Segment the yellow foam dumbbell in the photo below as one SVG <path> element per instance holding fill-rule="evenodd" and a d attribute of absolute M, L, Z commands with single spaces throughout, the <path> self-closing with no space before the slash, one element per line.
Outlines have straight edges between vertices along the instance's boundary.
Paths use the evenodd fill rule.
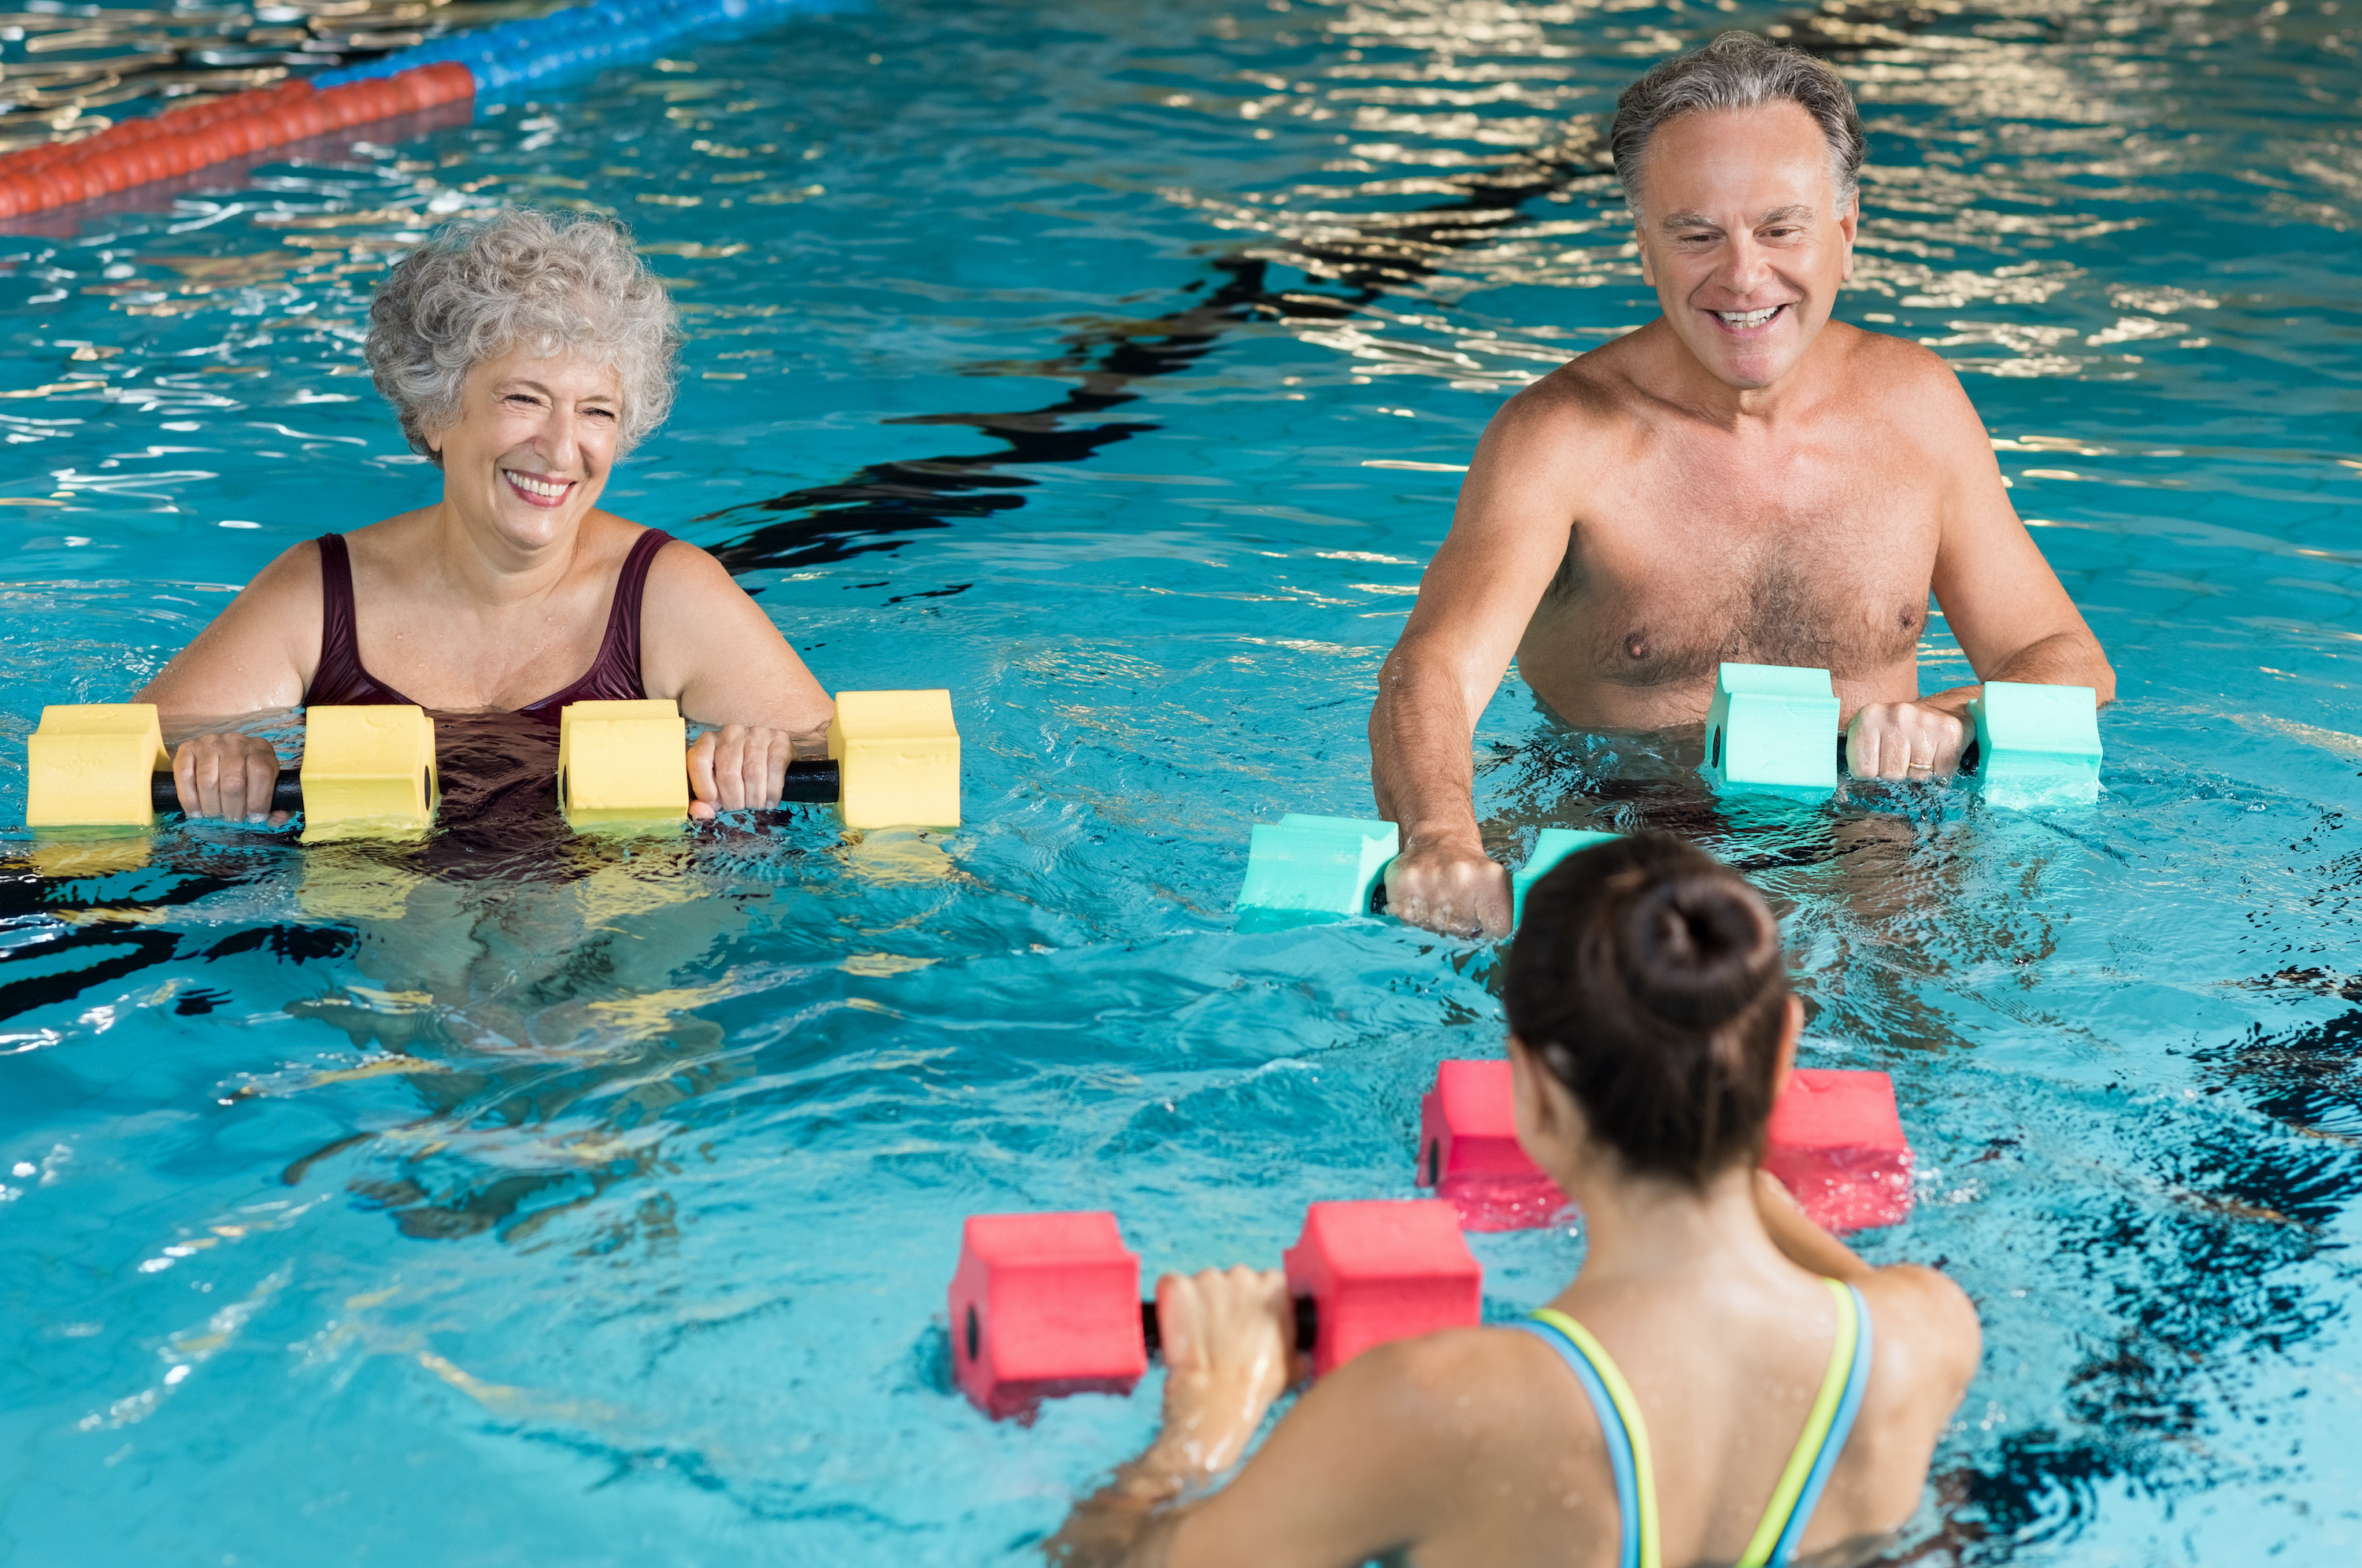
<path fill-rule="evenodd" d="M 686 724 L 672 700 L 585 701 L 569 704 L 561 712 L 557 785 L 560 808 L 571 826 L 652 824 L 686 819 L 690 797 L 685 762 Z"/>
<path fill-rule="evenodd" d="M 851 827 L 955 827 L 960 822 L 960 744 L 947 690 L 839 692 L 828 735 L 828 756 L 839 767 L 839 807 L 845 824 Z"/>
<path fill-rule="evenodd" d="M 305 755 L 300 770 L 279 771 L 270 808 L 304 814 L 305 838 L 415 834 L 429 827 L 438 798 L 434 725 L 416 706 L 315 707 L 307 712 Z M 162 743 L 159 712 L 152 703 L 49 705 L 28 743 L 28 825 L 39 830 L 105 830 L 153 827 L 159 815 L 180 810 L 170 756 Z"/>
<path fill-rule="evenodd" d="M 158 708 L 150 703 L 45 705 L 38 729 L 28 739 L 28 825 L 36 828 L 83 827 L 152 827 L 158 812 L 155 780 L 160 772 L 169 783 L 171 758 L 162 743 Z"/>
<path fill-rule="evenodd" d="M 414 705 L 316 706 L 306 712 L 304 754 L 298 777 L 306 842 L 326 839 L 421 834 L 430 826 L 440 795 L 433 721 Z"/>
<path fill-rule="evenodd" d="M 954 827 L 959 824 L 959 742 L 947 690 L 840 692 L 828 734 L 828 757 L 795 760 L 788 767 L 780 803 L 836 803 L 848 827 Z M 689 804 L 685 723 L 670 700 L 571 703 L 561 713 L 558 790 L 561 809 L 572 825 L 668 823 L 684 819 Z"/>

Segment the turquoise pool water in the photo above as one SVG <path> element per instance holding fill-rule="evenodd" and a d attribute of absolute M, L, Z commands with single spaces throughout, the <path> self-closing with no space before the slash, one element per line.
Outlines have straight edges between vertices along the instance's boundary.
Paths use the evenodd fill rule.
<path fill-rule="evenodd" d="M 1864 1243 L 1879 1258 L 1943 1259 L 1983 1310 L 1989 1354 L 1896 1561 L 2081 1565 L 2352 1562 L 2362 1540 L 2362 1344 L 2353 1317 L 2362 1154 L 2362 141 L 2353 5 L 1763 8 L 1418 0 L 1017 4 L 889 0 L 619 71 L 458 124 L 146 202 L 0 226 L 0 513 L 10 559 L 0 591 L 0 820 L 22 820 L 22 734 L 44 703 L 127 695 L 286 544 L 433 494 L 358 369 L 367 293 L 387 259 L 444 215 L 513 201 L 595 204 L 626 215 L 679 293 L 693 332 L 679 414 L 616 480 L 613 506 L 720 550 L 831 687 L 951 686 L 966 738 L 968 825 L 942 842 L 884 834 L 850 846 L 819 816 L 623 849 L 559 840 L 459 863 L 204 829 L 164 834 L 145 868 L 55 878 L 14 845 L 0 876 L 0 1561 L 35 1564 L 1019 1562 L 1098 1472 L 1147 1438 L 1157 1392 L 1060 1402 L 1030 1429 L 988 1425 L 950 1389 L 941 1305 L 966 1211 L 1111 1207 L 1152 1268 L 1275 1258 L 1310 1199 L 1408 1194 L 1418 1095 L 1438 1060 L 1496 1048 L 1497 955 L 1379 922 L 1242 936 L 1229 915 L 1249 823 L 1287 811 L 1366 812 L 1366 704 L 1479 430 L 1507 391 L 1648 314 L 1590 130 L 1646 61 L 1729 25 L 1791 28 L 1857 83 L 1873 135 L 1862 271 L 1842 310 L 1950 356 L 1988 422 L 2016 500 L 2121 671 L 2099 805 L 2025 816 L 1945 790 L 1856 789 L 1829 810 L 1719 816 L 1676 740 L 1561 732 L 1513 680 L 1485 717 L 1479 803 L 1505 857 L 1542 825 L 1670 824 L 1740 860 L 1782 903 L 1814 1010 L 1808 1060 L 1891 1070 L 1921 1163 L 1915 1215 Z M 1542 1300 L 1580 1260 L 1574 1233 L 1476 1237 L 1496 1315 Z M 1925 650 L 1931 688 L 1965 668 L 1940 635 Z"/>

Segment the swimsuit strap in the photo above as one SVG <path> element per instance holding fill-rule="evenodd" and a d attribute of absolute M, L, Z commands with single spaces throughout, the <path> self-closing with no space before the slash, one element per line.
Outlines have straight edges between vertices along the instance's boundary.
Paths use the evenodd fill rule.
<path fill-rule="evenodd" d="M 1824 1378 L 1804 1430 L 1783 1473 L 1769 1507 L 1736 1568 L 1760 1568 L 1789 1563 L 1839 1456 L 1862 1404 L 1873 1350 L 1872 1325 L 1865 1304 L 1852 1285 L 1824 1279 L 1838 1309 L 1838 1332 Z"/>
<path fill-rule="evenodd" d="M 408 705 L 412 701 L 378 679 L 363 666 L 358 650 L 356 597 L 348 543 L 341 534 L 330 533 L 315 541 L 320 550 L 323 598 L 323 622 L 319 660 L 303 700 L 306 705 Z"/>
<path fill-rule="evenodd" d="M 1514 1326 L 1537 1335 L 1556 1349 L 1573 1370 L 1592 1402 L 1608 1451 L 1622 1524 L 1621 1568 L 1661 1568 L 1655 1485 L 1645 1422 L 1630 1387 L 1604 1347 L 1576 1320 L 1546 1307 Z"/>
<path fill-rule="evenodd" d="M 641 621 L 646 581 L 656 554 L 674 537 L 662 530 L 650 528 L 635 540 L 620 572 L 602 646 L 586 680 L 609 682 L 644 695 L 641 669 Z"/>
<path fill-rule="evenodd" d="M 318 537 L 322 573 L 323 615 L 320 655 L 311 689 L 341 693 L 360 668 L 357 649 L 356 602 L 348 548 L 341 534 L 332 533 Z"/>

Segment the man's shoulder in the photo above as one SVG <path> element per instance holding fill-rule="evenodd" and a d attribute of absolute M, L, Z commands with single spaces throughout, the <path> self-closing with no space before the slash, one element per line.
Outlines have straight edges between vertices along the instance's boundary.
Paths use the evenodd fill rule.
<path fill-rule="evenodd" d="M 1832 364 L 1854 395 L 1889 403 L 1897 398 L 1959 403 L 1965 397 L 1956 374 L 1942 357 L 1917 342 L 1832 320 L 1824 326 L 1823 336 Z"/>
<path fill-rule="evenodd" d="M 1560 442 L 1587 435 L 1599 437 L 1629 422 L 1639 408 L 1655 401 L 1645 390 L 1638 372 L 1645 349 L 1632 341 L 1642 334 L 1633 332 L 1570 360 L 1518 392 L 1501 408 L 1495 423 L 1507 434 L 1529 434 Z"/>

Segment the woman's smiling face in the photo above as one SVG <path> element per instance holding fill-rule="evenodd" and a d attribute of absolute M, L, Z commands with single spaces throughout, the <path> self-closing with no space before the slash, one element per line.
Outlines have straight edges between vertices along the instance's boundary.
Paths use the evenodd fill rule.
<path fill-rule="evenodd" d="M 427 433 L 444 469 L 444 499 L 471 523 L 484 525 L 519 548 L 535 549 L 568 537 L 598 500 L 613 460 L 623 407 L 620 381 L 613 367 L 568 351 L 546 357 L 514 348 L 473 366 L 464 384 L 458 420 L 449 428 Z"/>

